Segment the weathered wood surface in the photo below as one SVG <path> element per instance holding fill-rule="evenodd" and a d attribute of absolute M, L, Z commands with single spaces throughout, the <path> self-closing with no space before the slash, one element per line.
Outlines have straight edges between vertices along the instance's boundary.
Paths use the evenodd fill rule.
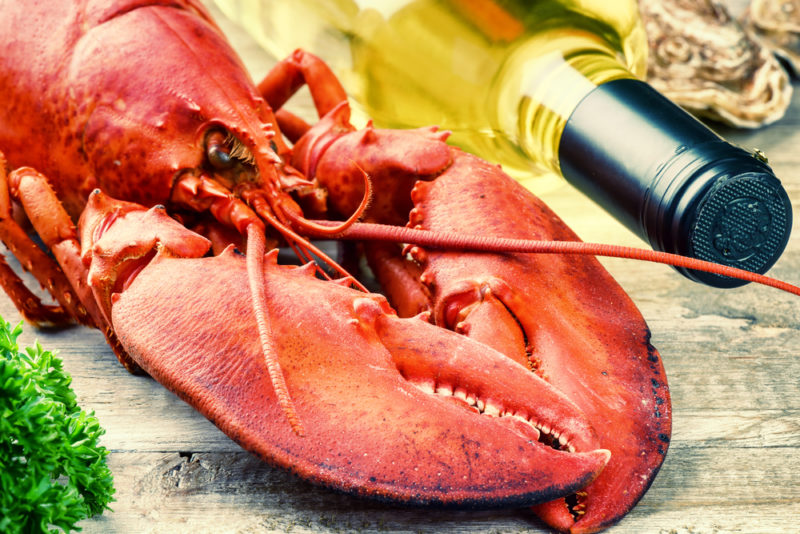
<path fill-rule="evenodd" d="M 641 309 L 653 333 L 653 341 L 664 359 L 673 398 L 674 426 L 672 444 L 665 463 L 649 492 L 632 512 L 608 533 L 758 533 L 797 532 L 800 514 L 800 300 L 768 288 L 752 286 L 724 291 L 693 284 L 666 267 L 621 260 L 602 260 Z M 109 462 L 115 476 L 117 493 L 112 512 L 82 523 L 85 533 L 194 533 L 319 532 L 545 532 L 528 511 L 459 512 L 401 508 L 357 500 L 308 485 L 251 457 L 194 411 L 151 379 L 129 375 L 118 363 L 99 333 L 83 328 L 39 332 L 28 325 L 23 335 L 23 343 L 38 339 L 47 347 L 59 350 L 82 406 L 95 411 L 107 432 L 102 442 L 110 449 Z M 800 205 L 800 100 L 799 96 L 785 119 L 767 129 L 751 132 L 723 132 L 734 142 L 763 149 L 786 186 L 796 211 Z M 636 245 L 641 243 L 584 198 L 565 185 L 542 196 L 585 240 Z M 800 283 L 800 230 L 796 229 L 786 252 L 770 274 L 786 280 Z M 234 35 L 258 79 L 269 66 L 240 33 Z M 20 318 L 7 299 L 0 296 L 0 314 L 13 323 Z"/>

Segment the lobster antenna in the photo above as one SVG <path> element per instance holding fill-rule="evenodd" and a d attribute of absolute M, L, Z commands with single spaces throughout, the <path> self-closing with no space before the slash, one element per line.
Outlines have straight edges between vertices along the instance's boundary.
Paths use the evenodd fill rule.
<path fill-rule="evenodd" d="M 271 330 L 265 306 L 266 298 L 264 271 L 265 239 L 263 231 L 258 224 L 252 223 L 247 226 L 247 242 L 246 261 L 254 312 L 258 328 L 259 336 L 269 375 L 281 408 L 286 416 L 294 432 L 301 437 L 305 434 L 303 426 L 297 414 L 271 341 L 272 337 Z"/>
<path fill-rule="evenodd" d="M 716 274 L 765 285 L 800 296 L 800 287 L 788 283 L 774 278 L 729 266 L 680 255 L 640 248 L 572 241 L 552 241 L 516 239 L 470 235 L 453 232 L 442 232 L 368 223 L 355 223 L 337 237 L 345 239 L 354 239 L 399 242 L 438 248 L 485 252 L 508 253 L 567 254 L 589 255 L 633 259 L 658 263 Z M 317 222 L 325 225 L 324 221 Z"/>

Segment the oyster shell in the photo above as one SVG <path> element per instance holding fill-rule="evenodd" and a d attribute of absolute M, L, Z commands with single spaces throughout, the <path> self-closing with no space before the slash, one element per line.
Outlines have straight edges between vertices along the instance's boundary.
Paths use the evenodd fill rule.
<path fill-rule="evenodd" d="M 800 75 L 800 0 L 752 0 L 742 17 L 742 23 L 754 33 L 781 58 L 794 76 Z"/>
<path fill-rule="evenodd" d="M 724 5 L 714 0 L 638 0 L 649 43 L 648 81 L 663 94 L 696 115 L 720 121 L 737 127 L 754 128 L 774 122 L 783 116 L 791 101 L 792 88 L 787 74 L 769 49 L 732 17 Z"/>

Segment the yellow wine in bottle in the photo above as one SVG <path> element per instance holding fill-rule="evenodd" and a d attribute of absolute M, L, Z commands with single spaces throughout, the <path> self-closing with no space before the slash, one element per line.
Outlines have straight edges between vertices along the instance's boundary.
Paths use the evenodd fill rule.
<path fill-rule="evenodd" d="M 365 114 L 381 126 L 401 128 L 436 125 L 453 132 L 451 142 L 501 165 L 520 181 L 546 170 L 561 175 L 656 248 L 764 273 L 774 264 L 787 243 L 791 226 L 791 206 L 783 187 L 763 160 L 730 144 L 637 78 L 645 73 L 647 43 L 635 0 L 217 0 L 218 5 L 278 58 L 299 47 L 311 51 L 329 63 Z M 742 284 L 724 277 L 682 270 L 689 278 L 722 287 Z"/>
<path fill-rule="evenodd" d="M 377 1 L 243 0 L 220 0 L 220 6 L 279 58 L 299 47 L 313 52 L 329 63 L 367 115 L 380 125 L 400 128 L 434 124 L 453 132 L 450 142 L 503 165 L 504 169 L 523 180 L 546 169 L 558 171 L 557 147 L 566 118 L 585 94 L 599 84 L 617 78 L 629 78 L 645 72 L 646 40 L 633 1 L 584 1 L 492 2 L 469 0 Z"/>

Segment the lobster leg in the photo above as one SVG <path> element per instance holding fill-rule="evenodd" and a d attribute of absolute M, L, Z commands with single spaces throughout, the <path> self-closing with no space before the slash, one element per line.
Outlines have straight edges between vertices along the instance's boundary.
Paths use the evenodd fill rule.
<path fill-rule="evenodd" d="M 396 243 L 383 244 L 375 243 L 367 247 L 370 255 L 369 263 L 377 280 L 380 281 L 384 293 L 391 296 L 391 302 L 401 317 L 412 317 L 430 310 L 430 295 L 426 289 L 419 281 L 423 271 L 418 264 L 406 261 L 398 254 L 399 250 Z"/>
<path fill-rule="evenodd" d="M 92 318 L 90 324 L 101 330 L 121 363 L 130 373 L 141 374 L 141 369 L 130 357 L 118 341 L 106 317 L 98 306 L 91 289 L 87 283 L 87 270 L 82 260 L 82 254 L 75 227 L 44 176 L 30 168 L 15 169 L 8 177 L 9 188 L 16 200 L 20 202 L 33 227 L 46 247 L 50 250 L 58 263 L 55 268 L 67 278 L 70 287 L 65 295 L 77 295 L 71 303 L 73 308 L 86 317 Z"/>
<path fill-rule="evenodd" d="M 92 326 L 92 320 L 82 308 L 65 275 L 56 263 L 34 243 L 12 216 L 11 194 L 4 155 L 0 152 L 0 238 L 24 268 L 32 273 L 60 305 L 46 305 L 30 290 L 16 273 L 3 260 L 0 266 L 0 284 L 26 319 L 37 325 L 66 325 L 74 320 Z"/>
<path fill-rule="evenodd" d="M 304 84 L 308 87 L 319 117 L 324 117 L 347 102 L 347 95 L 340 83 L 328 66 L 314 55 L 298 49 L 275 65 L 258 86 L 258 91 L 274 111 L 281 130 L 294 144 L 302 138 L 314 140 L 314 150 L 305 146 L 299 147 L 295 144 L 291 157 L 295 165 L 301 161 L 301 154 L 308 156 L 321 152 L 342 133 L 355 130 L 349 123 L 349 106 L 345 111 L 348 115 L 346 120 L 338 120 L 323 128 L 316 126 L 317 136 L 304 136 L 311 127 L 302 120 L 284 109 L 284 105 Z M 303 161 L 302 168 L 313 171 L 304 173 L 307 177 L 313 177 L 314 161 Z"/>
<path fill-rule="evenodd" d="M 65 311 L 61 306 L 44 304 L 38 296 L 32 292 L 14 270 L 9 266 L 4 257 L 0 256 L 0 285 L 9 297 L 25 319 L 40 327 L 50 325 L 55 326 L 69 324 L 72 320 L 72 316 Z M 4 234 L 8 229 L 3 229 Z"/>
<path fill-rule="evenodd" d="M 303 85 L 307 85 L 311 93 L 312 99 L 319 115 L 323 116 L 342 102 L 347 101 L 347 96 L 343 88 L 333 73 L 319 58 L 302 50 L 296 50 L 291 55 L 277 63 L 270 71 L 258 86 L 258 91 L 274 110 L 279 110 Z"/>

